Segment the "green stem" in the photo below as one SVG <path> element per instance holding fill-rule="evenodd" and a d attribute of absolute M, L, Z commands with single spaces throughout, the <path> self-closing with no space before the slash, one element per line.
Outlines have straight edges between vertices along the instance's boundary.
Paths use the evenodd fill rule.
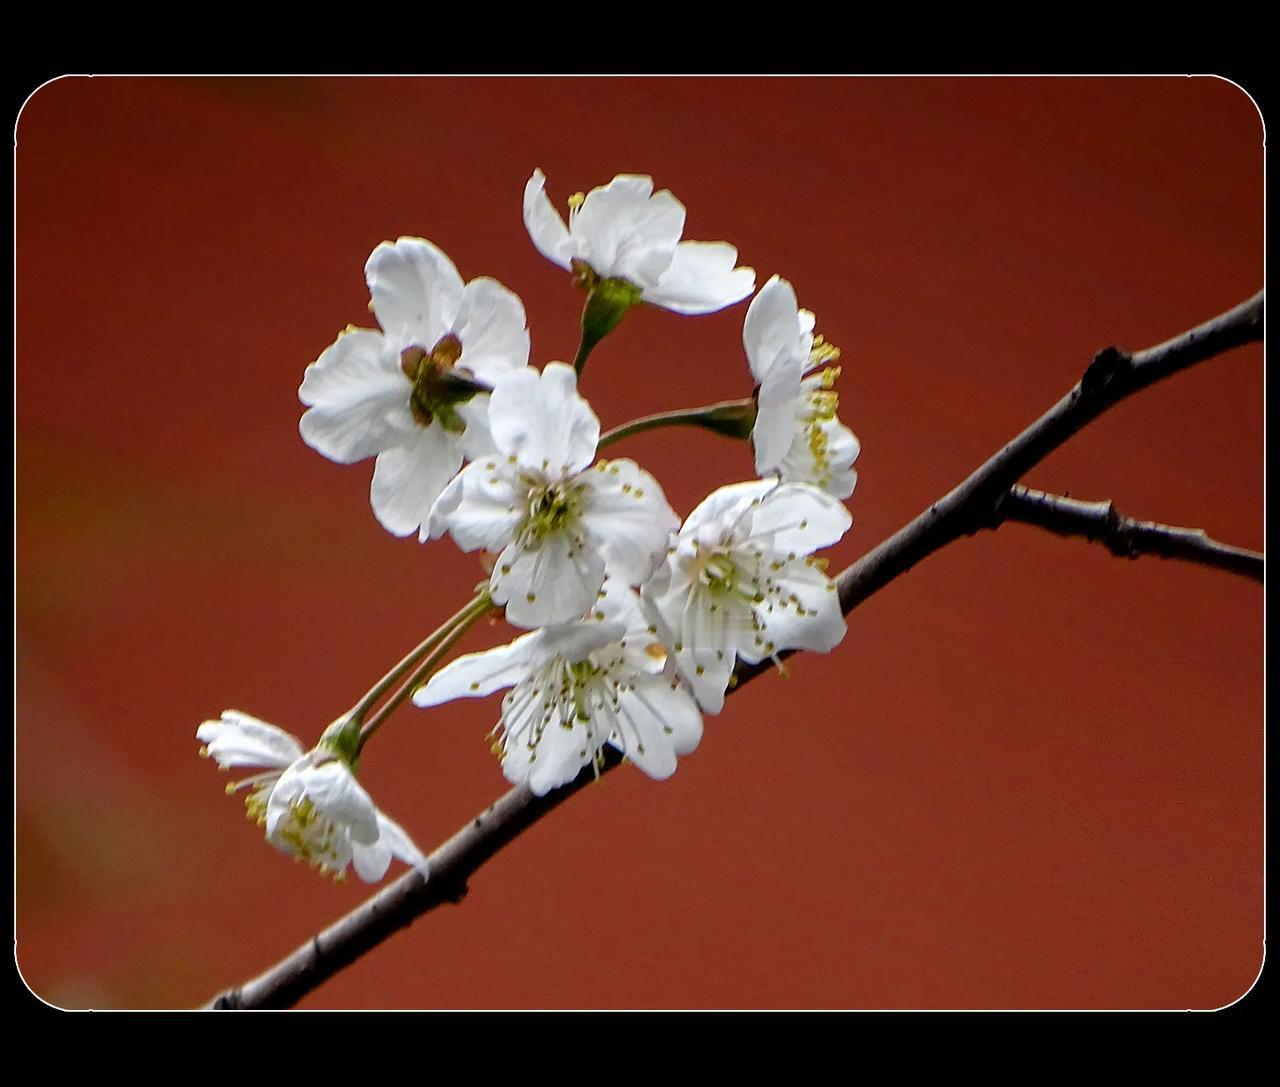
<path fill-rule="evenodd" d="M 589 355 L 595 345 L 599 342 L 599 338 L 591 338 L 584 330 L 574 361 L 575 372 L 580 379 Z"/>
<path fill-rule="evenodd" d="M 471 600 L 416 646 L 367 692 L 349 713 L 348 718 L 360 724 L 366 715 L 383 695 L 388 691 L 428 652 L 452 631 L 457 624 L 467 618 L 480 601 L 488 599 L 487 584 L 479 587 Z"/>
<path fill-rule="evenodd" d="M 430 655 L 415 668 L 410 676 L 362 726 L 359 738 L 360 749 L 391 715 L 439 665 L 472 625 L 492 609 L 493 605 L 486 592 L 481 592 L 462 612 Z"/>
<path fill-rule="evenodd" d="M 597 448 L 602 448 L 626 437 L 649 430 L 675 426 L 697 426 L 733 438 L 744 440 L 750 437 L 756 414 L 754 399 L 744 398 L 696 408 L 670 411 L 636 419 L 612 429 L 601 436 Z"/>

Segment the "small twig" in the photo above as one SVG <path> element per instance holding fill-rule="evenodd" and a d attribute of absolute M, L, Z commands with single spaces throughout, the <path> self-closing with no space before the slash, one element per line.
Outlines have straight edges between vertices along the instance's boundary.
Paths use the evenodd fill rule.
<path fill-rule="evenodd" d="M 1015 485 L 998 504 L 995 515 L 1001 523 L 1013 521 L 1040 527 L 1064 536 L 1079 536 L 1101 543 L 1117 557 L 1136 558 L 1144 554 L 1179 559 L 1231 572 L 1261 582 L 1264 574 L 1264 554 L 1210 539 L 1203 529 L 1194 529 L 1140 520 L 1120 514 L 1112 501 L 1087 502 Z"/>
<path fill-rule="evenodd" d="M 842 611 L 846 614 L 906 570 L 956 538 L 999 525 L 998 504 L 1019 478 L 1099 415 L 1133 393 L 1190 365 L 1262 337 L 1263 292 L 1248 301 L 1174 339 L 1131 356 L 1110 347 L 1097 355 L 1079 383 L 1061 401 L 937 502 L 836 577 Z M 493 854 L 594 779 L 597 773 L 588 765 L 571 784 L 536 799 L 524 785 L 513 788 L 430 855 L 430 881 L 411 870 L 249 983 L 216 996 L 206 1007 L 261 1008 L 289 1006 L 345 966 L 424 913 L 465 893 L 466 880 Z M 753 666 L 738 665 L 732 692 L 770 667 L 768 662 Z M 621 760 L 608 748 L 604 774 Z"/>

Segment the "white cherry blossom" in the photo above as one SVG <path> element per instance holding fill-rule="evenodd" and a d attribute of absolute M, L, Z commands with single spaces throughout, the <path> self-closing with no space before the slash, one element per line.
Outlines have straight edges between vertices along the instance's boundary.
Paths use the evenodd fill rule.
<path fill-rule="evenodd" d="M 433 539 L 449 532 L 461 549 L 499 552 L 490 580 L 490 596 L 514 625 L 529 628 L 576 619 L 591 607 L 607 573 L 632 586 L 646 581 L 663 557 L 669 534 L 679 523 L 656 480 L 630 460 L 601 461 L 591 468 L 600 432 L 598 418 L 577 391 L 574 369 L 554 361 L 540 373 L 530 368 L 512 375 L 497 386 L 490 399 L 490 428 L 496 452 L 471 462 L 444 490 L 431 513 L 428 526 Z"/>
<path fill-rule="evenodd" d="M 359 785 L 346 762 L 321 746 L 306 753 L 297 739 L 281 729 L 237 710 L 226 710 L 219 720 L 204 721 L 195 734 L 204 745 L 200 753 L 215 760 L 221 769 L 246 766 L 267 768 L 226 787 L 229 794 L 245 789 L 247 816 L 265 828 L 266 839 L 281 850 L 341 879 L 350 864 L 365 882 L 375 882 L 384 876 L 394 855 L 427 876 L 428 861 L 400 826 L 376 808 L 368 793 Z"/>
<path fill-rule="evenodd" d="M 839 498 L 850 497 L 858 476 L 852 466 L 861 449 L 857 437 L 837 419 L 838 395 L 832 388 L 840 368 L 825 366 L 839 357 L 839 350 L 814 335 L 815 317 L 810 311 L 799 309 L 792 284 L 776 275 L 767 282 L 750 304 L 744 321 L 743 340 L 751 372 L 758 386 L 757 417 L 752 436 L 758 475 L 776 473 L 783 481 L 810 483 Z"/>
<path fill-rule="evenodd" d="M 843 637 L 846 630 L 835 587 L 811 552 L 837 542 L 852 522 L 841 502 L 812 486 L 767 479 L 722 487 L 702 502 L 684 523 L 666 565 L 645 590 L 650 609 L 660 621 L 662 638 L 672 646 L 678 666 L 705 711 L 720 711 L 736 657 L 753 664 L 787 649 L 831 650 Z"/>
<path fill-rule="evenodd" d="M 529 342 L 524 307 L 517 296 L 492 278 L 480 277 L 465 284 L 449 257 L 425 239 L 405 237 L 378 245 L 364 267 L 373 311 L 383 331 L 349 328 L 307 368 L 298 396 L 308 408 L 298 425 L 304 441 L 325 456 L 345 465 L 376 455 L 370 498 L 375 517 L 389 531 L 402 537 L 418 531 L 420 540 L 426 540 L 425 523 L 432 504 L 464 462 L 491 450 L 486 413 L 487 396 L 468 381 L 489 387 L 528 364 Z"/>
<path fill-rule="evenodd" d="M 537 168 L 524 188 L 523 219 L 536 248 L 548 259 L 588 280 L 622 280 L 640 291 L 642 300 L 682 314 L 708 314 L 744 299 L 755 287 L 754 269 L 736 266 L 737 249 L 726 242 L 681 241 L 686 209 L 667 189 L 654 194 L 651 176 L 618 175 L 609 183 L 573 200 L 567 226 L 545 192 L 545 175 Z"/>
<path fill-rule="evenodd" d="M 419 707 L 433 706 L 461 697 L 483 697 L 503 688 L 512 688 L 503 699 L 500 723 L 494 729 L 496 753 L 501 755 L 504 774 L 514 784 L 526 783 L 537 796 L 572 781 L 584 765 L 597 764 L 607 741 L 653 779 L 667 779 L 676 769 L 677 757 L 694 751 L 702 736 L 702 721 L 695 698 L 664 666 L 667 654 L 633 590 L 611 579 L 606 581 L 593 610 L 585 618 L 548 626 L 491 650 L 462 656 L 435 674 L 413 697 Z"/>

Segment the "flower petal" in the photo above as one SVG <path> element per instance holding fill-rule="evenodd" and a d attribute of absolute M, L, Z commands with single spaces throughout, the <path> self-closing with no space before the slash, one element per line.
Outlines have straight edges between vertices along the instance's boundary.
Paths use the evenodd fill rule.
<path fill-rule="evenodd" d="M 779 598 L 772 611 L 758 610 L 762 625 L 761 637 L 765 644 L 740 647 L 739 654 L 746 662 L 755 663 L 782 649 L 800 649 L 827 653 L 845 637 L 847 627 L 841 611 L 835 585 L 816 565 L 800 560 L 789 561 L 775 576 Z"/>
<path fill-rule="evenodd" d="M 505 463 L 492 456 L 475 461 L 464 468 L 443 491 L 432 508 L 427 525 L 431 538 L 437 538 L 448 531 L 463 551 L 483 550 L 499 551 L 510 542 L 523 515 L 524 498 L 515 475 Z"/>
<path fill-rule="evenodd" d="M 839 540 L 852 524 L 852 518 L 848 510 L 834 497 L 810 485 L 797 483 L 784 483 L 775 488 L 756 508 L 750 526 L 751 539 L 780 554 L 808 555 Z"/>
<path fill-rule="evenodd" d="M 800 362 L 800 325 L 798 304 L 794 289 L 788 281 L 775 274 L 757 294 L 748 308 L 743 327 L 743 343 L 750 370 L 757 385 L 761 385 L 780 360 L 793 358 Z"/>
<path fill-rule="evenodd" d="M 429 864 L 427 856 L 422 853 L 401 826 L 379 810 L 377 814 L 379 829 L 379 843 L 386 843 L 395 857 L 418 870 L 425 880 L 429 875 Z"/>
<path fill-rule="evenodd" d="M 463 282 L 451 259 L 431 242 L 421 238 L 401 237 L 395 243 L 383 242 L 376 247 L 366 263 L 365 274 L 372 298 L 372 307 L 385 334 L 398 352 L 414 344 L 429 352 L 452 327 L 462 299 Z"/>
<path fill-rule="evenodd" d="M 413 693 L 413 703 L 420 707 L 431 707 L 462 697 L 483 697 L 503 688 L 514 686 L 530 669 L 531 652 L 543 635 L 541 630 L 517 638 L 513 642 L 483 651 L 460 656 L 432 675 L 426 685 Z"/>
<path fill-rule="evenodd" d="M 207 746 L 209 755 L 223 768 L 242 766 L 287 767 L 303 756 L 303 750 L 296 738 L 275 726 L 237 710 L 224 710 L 219 720 L 204 721 L 197 729 L 196 737 Z"/>
<path fill-rule="evenodd" d="M 748 481 L 719 488 L 700 503 L 686 519 L 679 535 L 678 546 L 683 554 L 692 542 L 696 541 L 704 545 L 715 546 L 730 539 L 734 528 L 744 519 L 749 511 L 779 485 L 774 479 Z"/>
<path fill-rule="evenodd" d="M 585 399 L 578 394 L 576 375 L 573 368 L 562 363 L 547 363 L 541 374 L 532 369 L 516 371 L 498 384 L 490 398 L 489 421 L 494 442 L 501 454 L 515 456 L 520 466 L 553 478 L 578 472 L 589 464 L 594 456 L 600 433 L 599 421 Z"/>
<path fill-rule="evenodd" d="M 460 445 L 465 459 L 474 460 L 497 452 L 489 427 L 488 413 L 489 397 L 484 394 L 478 394 L 470 400 L 459 404 L 454 409 L 463 420 L 466 426 L 464 433 L 460 436 Z"/>
<path fill-rule="evenodd" d="M 371 883 L 381 880 L 389 868 L 392 856 L 391 846 L 379 836 L 378 840 L 370 844 L 351 842 L 351 862 L 358 875 L 364 882 Z"/>
<path fill-rule="evenodd" d="M 798 356 L 784 354 L 777 357 L 764 375 L 757 397 L 757 416 L 752 432 L 756 471 L 762 475 L 777 469 L 791 449 L 797 433 L 797 403 L 801 394 L 802 364 Z"/>
<path fill-rule="evenodd" d="M 378 522 L 396 536 L 407 536 L 417 531 L 421 541 L 428 537 L 427 523 L 433 504 L 461 466 L 463 457 L 459 437 L 448 432 L 437 421 L 420 428 L 412 443 L 381 452 L 376 459 L 370 492 L 371 504 Z"/>
<path fill-rule="evenodd" d="M 504 776 L 514 784 L 526 784 L 535 795 L 540 796 L 573 780 L 584 765 L 588 764 L 605 741 L 605 732 L 595 722 L 572 715 L 566 724 L 555 719 L 547 724 L 533 747 L 523 740 L 512 742 L 505 750 L 502 765 Z M 537 698 L 530 693 L 528 697 Z"/>
<path fill-rule="evenodd" d="M 462 345 L 462 353 L 456 365 L 470 370 L 479 380 L 491 384 L 499 375 L 527 365 L 530 345 L 530 336 L 526 326 L 526 315 L 521 299 L 495 279 L 480 277 L 469 282 L 463 290 L 453 329 Z"/>
<path fill-rule="evenodd" d="M 528 629 L 579 618 L 593 605 L 604 579 L 605 565 L 603 556 L 567 533 L 557 532 L 544 537 L 537 548 L 527 550 L 518 543 L 509 544 L 499 556 L 491 576 L 490 593 L 495 603 L 506 605 L 506 620 L 514 626 Z"/>
<path fill-rule="evenodd" d="M 580 477 L 586 489 L 579 522 L 601 547 L 609 574 L 630 585 L 640 585 L 649 578 L 666 553 L 670 533 L 679 526 L 679 519 L 669 505 L 657 480 L 628 459 L 601 462 Z"/>
<path fill-rule="evenodd" d="M 685 208 L 667 189 L 652 195 L 652 178 L 639 175 L 618 175 L 607 185 L 592 190 L 572 219 L 570 229 L 576 255 L 587 262 L 598 275 L 604 278 L 623 278 L 644 290 L 656 285 L 670 264 L 684 227 Z"/>
<path fill-rule="evenodd" d="M 574 254 L 569 231 L 560 215 L 555 209 L 545 191 L 545 176 L 540 169 L 535 169 L 525 188 L 523 199 L 523 213 L 525 225 L 536 248 L 546 257 L 567 270 Z"/>
<path fill-rule="evenodd" d="M 702 717 L 694 698 L 683 686 L 661 677 L 642 676 L 619 695 L 619 727 L 612 742 L 649 777 L 660 780 L 669 777 L 676 768 L 676 756 L 689 753 L 697 747 L 703 732 Z"/>
<path fill-rule="evenodd" d="M 320 764 L 302 767 L 297 770 L 303 792 L 319 813 L 335 823 L 349 828 L 353 842 L 370 844 L 377 840 L 378 832 L 375 807 L 371 798 L 344 763 L 335 759 Z M 286 775 L 294 772 L 294 768 L 290 768 Z"/>
<path fill-rule="evenodd" d="M 348 329 L 307 368 L 298 393 L 301 402 L 309 407 L 300 420 L 299 431 L 304 441 L 326 457 L 348 465 L 402 442 L 415 425 L 409 407 L 410 384 L 401 370 L 399 355 L 381 334 L 370 330 Z"/>
<path fill-rule="evenodd" d="M 755 271 L 749 267 L 735 267 L 737 249 L 725 242 L 682 241 L 676 248 L 670 264 L 654 288 L 645 288 L 644 300 L 676 312 L 689 315 L 711 313 L 739 301 L 751 294 L 755 284 Z"/>

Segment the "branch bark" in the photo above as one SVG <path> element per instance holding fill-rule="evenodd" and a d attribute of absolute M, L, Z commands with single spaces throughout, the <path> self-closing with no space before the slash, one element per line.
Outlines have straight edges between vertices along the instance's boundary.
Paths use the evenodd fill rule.
<path fill-rule="evenodd" d="M 1037 526 L 1063 536 L 1081 536 L 1104 545 L 1115 556 L 1131 558 L 1148 555 L 1179 559 L 1231 572 L 1261 582 L 1264 574 L 1264 554 L 1221 543 L 1209 537 L 1203 529 L 1194 529 L 1135 519 L 1121 514 L 1111 501 L 1087 502 L 1015 485 L 998 504 L 995 513 L 1001 523 L 1016 522 Z"/>
<path fill-rule="evenodd" d="M 999 512 L 1018 479 L 1104 411 L 1151 384 L 1215 355 L 1262 338 L 1264 297 L 1262 293 L 1177 337 L 1131 356 L 1111 346 L 1097 354 L 1079 381 L 1064 398 L 942 498 L 837 576 L 839 598 L 845 614 L 924 558 L 962 536 L 997 527 L 1006 517 Z M 429 910 L 464 898 L 468 878 L 495 853 L 596 778 L 589 766 L 571 783 L 539 799 L 522 786 L 511 789 L 430 854 L 430 880 L 410 870 L 256 978 L 219 994 L 205 1007 L 227 1009 L 288 1007 L 347 965 Z M 735 690 L 770 667 L 738 665 Z M 609 748 L 604 773 L 619 765 L 619 755 Z"/>

